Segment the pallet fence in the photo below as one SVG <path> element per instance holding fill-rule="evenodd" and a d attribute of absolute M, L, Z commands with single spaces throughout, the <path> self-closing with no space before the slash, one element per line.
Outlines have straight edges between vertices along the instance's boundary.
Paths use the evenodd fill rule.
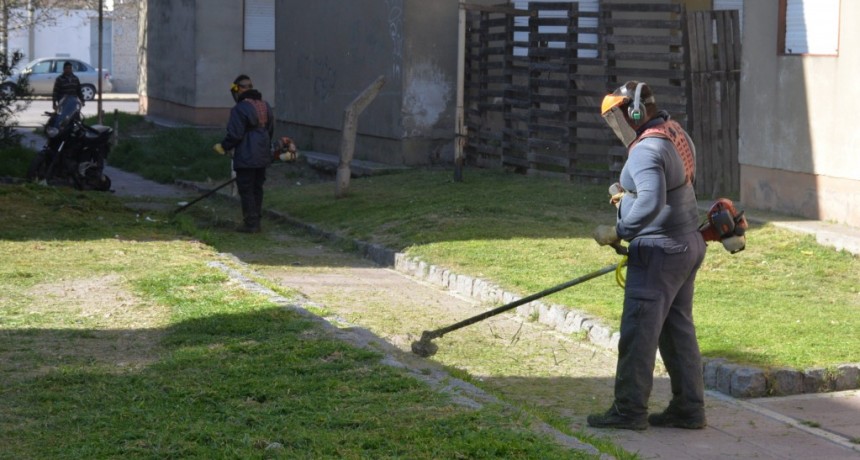
<path fill-rule="evenodd" d="M 581 11 L 578 2 L 528 2 L 527 8 L 515 8 L 509 4 L 493 6 L 465 5 L 467 25 L 465 49 L 465 122 L 469 133 L 465 147 L 467 163 L 481 167 L 501 167 L 520 173 L 578 181 L 604 183 L 616 179 L 626 153 L 598 114 L 602 97 L 628 80 L 644 80 L 654 89 L 659 106 L 690 130 L 700 154 L 698 190 L 727 193 L 735 187 L 731 177 L 737 170 L 722 166 L 724 153 L 737 159 L 737 71 L 723 70 L 722 63 L 740 63 L 737 12 L 710 12 L 687 14 L 682 3 L 631 3 L 600 1 L 597 11 Z M 712 160 L 713 151 L 720 152 L 719 160 Z M 708 172 L 718 168 L 720 174 Z"/>
<path fill-rule="evenodd" d="M 740 188 L 740 169 L 738 159 L 740 68 L 741 53 L 739 14 L 737 10 L 707 11 L 691 13 L 687 16 L 690 46 L 690 82 L 691 90 L 690 133 L 697 148 L 697 192 L 700 197 L 715 198 L 721 196 L 738 197 Z"/>

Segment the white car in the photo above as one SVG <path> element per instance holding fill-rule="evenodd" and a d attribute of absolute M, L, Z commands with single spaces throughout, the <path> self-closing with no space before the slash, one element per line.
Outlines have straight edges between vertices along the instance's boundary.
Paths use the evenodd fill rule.
<path fill-rule="evenodd" d="M 0 85 L 0 90 L 7 96 L 14 94 L 19 77 L 26 76 L 33 95 L 52 95 L 55 80 L 62 73 L 62 69 L 65 62 L 71 62 L 73 72 L 80 80 L 82 93 L 85 101 L 94 100 L 98 90 L 98 73 L 96 69 L 87 63 L 76 59 L 57 57 L 41 58 L 31 61 L 19 72 L 14 73 Z M 113 88 L 110 74 L 102 71 L 102 92 L 111 92 Z"/>

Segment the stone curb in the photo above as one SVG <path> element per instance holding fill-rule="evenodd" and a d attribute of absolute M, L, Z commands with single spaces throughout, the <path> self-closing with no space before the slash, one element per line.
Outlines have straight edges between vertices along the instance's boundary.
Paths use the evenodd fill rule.
<path fill-rule="evenodd" d="M 770 396 L 780 396 L 860 389 L 860 363 L 841 364 L 834 369 L 815 368 L 803 370 L 785 368 L 764 369 L 734 364 L 722 358 L 703 358 L 704 387 L 737 398 L 750 398 Z M 458 294 L 484 302 L 506 304 L 522 298 L 517 294 L 505 291 L 500 287 L 482 279 L 455 273 L 446 268 L 433 265 L 383 246 L 345 237 L 272 210 L 266 209 L 265 213 L 270 217 L 279 220 L 336 243 L 351 245 L 362 256 L 381 266 L 390 267 L 402 273 L 447 289 Z M 591 343 L 612 351 L 617 349 L 619 334 L 586 313 L 558 305 L 544 303 L 537 300 L 517 307 L 514 311 L 520 316 L 537 321 L 562 333 L 575 334 L 584 332 Z M 197 188 L 194 184 L 183 182 L 181 186 Z"/>

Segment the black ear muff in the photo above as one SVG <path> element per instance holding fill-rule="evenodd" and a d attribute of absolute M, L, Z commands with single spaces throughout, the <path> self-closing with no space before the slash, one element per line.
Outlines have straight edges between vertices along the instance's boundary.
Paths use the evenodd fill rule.
<path fill-rule="evenodd" d="M 644 118 L 643 107 L 641 100 L 641 90 L 645 83 L 643 82 L 639 82 L 636 87 L 634 97 L 632 102 L 628 108 L 628 115 L 631 121 L 637 126 L 641 124 Z"/>

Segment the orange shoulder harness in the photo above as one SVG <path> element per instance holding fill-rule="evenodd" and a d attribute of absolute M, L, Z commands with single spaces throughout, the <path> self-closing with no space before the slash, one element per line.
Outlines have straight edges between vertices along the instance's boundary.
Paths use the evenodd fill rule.
<path fill-rule="evenodd" d="M 667 139 L 673 144 L 683 163 L 687 182 L 692 183 L 695 173 L 695 160 L 692 148 L 680 124 L 673 120 L 667 120 L 666 122 L 646 130 L 630 145 L 630 151 L 639 142 L 643 139 L 651 137 L 655 137 Z"/>

